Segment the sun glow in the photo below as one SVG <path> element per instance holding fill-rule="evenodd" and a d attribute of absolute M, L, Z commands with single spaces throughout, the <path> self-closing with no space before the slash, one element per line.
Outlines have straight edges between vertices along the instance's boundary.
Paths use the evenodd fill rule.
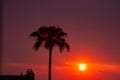
<path fill-rule="evenodd" d="M 79 69 L 82 71 L 85 71 L 87 67 L 86 68 L 86 64 L 82 63 L 79 65 Z"/>

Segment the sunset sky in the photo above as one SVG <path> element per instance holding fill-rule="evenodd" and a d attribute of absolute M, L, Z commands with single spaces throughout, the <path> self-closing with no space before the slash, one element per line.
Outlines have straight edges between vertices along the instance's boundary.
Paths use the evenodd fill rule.
<path fill-rule="evenodd" d="M 52 80 L 120 80 L 120 1 L 118 0 L 3 0 L 2 7 L 2 20 L 3 24 L 2 31 L 2 54 L 2 74 L 20 74 L 21 72 L 24 74 L 28 68 L 32 68 L 35 74 L 35 76 L 36 80 L 47 80 L 48 74 L 48 50 L 47 50 L 42 46 L 37 52 L 33 50 L 32 46 L 35 42 L 36 41 L 29 37 L 29 34 L 36 30 L 41 26 L 45 25 L 49 25 L 60 26 L 68 35 L 66 39 L 68 43 L 69 43 L 71 48 L 69 53 L 66 49 L 61 55 L 58 48 L 56 47 L 54 48 L 53 53 L 53 57 L 52 62 L 53 60 L 52 69 Z M 85 63 L 87 67 L 85 71 L 80 71 L 78 67 L 80 63 Z"/>

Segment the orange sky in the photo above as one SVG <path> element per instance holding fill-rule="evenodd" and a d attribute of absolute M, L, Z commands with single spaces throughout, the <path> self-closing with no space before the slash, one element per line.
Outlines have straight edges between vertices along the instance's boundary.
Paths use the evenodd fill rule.
<path fill-rule="evenodd" d="M 47 80 L 47 76 L 48 56 L 48 52 L 45 48 L 41 47 L 37 52 L 32 49 L 32 47 L 35 42 L 34 40 L 29 37 L 30 33 L 37 30 L 40 26 L 45 25 L 51 25 L 60 26 L 67 34 L 68 32 L 68 36 L 66 39 L 68 43 L 69 43 L 71 48 L 70 52 L 64 51 L 61 55 L 57 47 L 54 48 L 53 53 L 53 70 L 52 74 L 53 79 L 51 80 L 81 80 L 79 79 L 86 80 L 119 80 L 120 78 L 119 76 L 120 74 L 119 68 L 120 64 L 120 36 L 119 38 L 120 30 L 120 4 L 119 6 L 120 1 L 116 0 L 50 0 L 34 0 L 36 1 L 30 0 L 4 0 L 2 4 L 3 4 L 2 15 L 3 19 L 2 36 L 2 74 L 20 74 L 21 72 L 25 73 L 25 72 L 28 68 L 32 68 L 36 75 L 36 80 Z M 76 63 L 82 63 L 80 62 L 88 64 L 87 70 L 83 72 L 79 71 L 78 66 Z"/>
<path fill-rule="evenodd" d="M 68 79 L 72 80 L 74 79 L 78 80 L 80 79 L 85 80 L 89 80 L 104 79 L 104 77 L 102 76 L 107 76 L 111 74 L 112 73 L 114 73 L 119 74 L 120 72 L 120 65 L 102 64 L 90 64 L 86 63 L 86 67 L 88 68 L 84 71 L 80 71 L 78 67 L 80 63 L 68 62 L 67 62 L 64 64 L 59 66 L 55 65 L 54 64 L 52 70 L 52 74 L 53 80 L 54 80 L 58 79 L 56 80 L 64 79 L 62 80 Z M 37 79 L 41 79 L 41 78 L 45 79 L 47 78 L 43 78 L 48 76 L 46 75 L 47 71 L 47 66 L 45 65 L 41 66 L 43 65 L 28 64 L 18 63 L 3 63 L 3 66 L 7 66 L 2 69 L 4 69 L 8 70 L 7 74 L 11 74 L 11 75 L 13 74 L 14 76 L 15 72 L 16 74 L 20 74 L 20 73 L 16 73 L 16 72 L 16 70 L 14 68 L 18 69 L 17 71 L 20 71 L 24 73 L 23 74 L 27 73 L 24 71 L 26 69 L 27 71 L 27 68 L 32 68 L 34 71 Z M 45 75 L 42 77 L 39 75 Z M 99 78 L 102 77 L 103 77 L 103 78 Z M 106 78 L 109 79 L 111 78 Z M 5 72 L 4 74 L 6 74 Z M 60 77 L 61 76 L 63 77 Z"/>

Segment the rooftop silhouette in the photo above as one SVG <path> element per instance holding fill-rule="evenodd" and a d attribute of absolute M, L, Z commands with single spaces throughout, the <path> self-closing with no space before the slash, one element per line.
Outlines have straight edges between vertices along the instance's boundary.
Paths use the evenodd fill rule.
<path fill-rule="evenodd" d="M 35 80 L 35 76 L 33 71 L 31 70 L 33 69 L 28 69 L 26 73 L 27 74 L 22 75 L 24 74 L 22 73 L 19 75 L 0 75 L 0 80 Z"/>

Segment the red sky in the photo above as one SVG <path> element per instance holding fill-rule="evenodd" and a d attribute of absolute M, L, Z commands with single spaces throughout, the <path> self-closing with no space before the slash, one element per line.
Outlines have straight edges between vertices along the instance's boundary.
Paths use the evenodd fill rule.
<path fill-rule="evenodd" d="M 65 50 L 61 55 L 57 47 L 54 49 L 53 54 L 53 72 L 52 74 L 53 80 L 81 80 L 79 79 L 86 80 L 119 80 L 120 70 L 119 72 L 120 66 L 120 36 L 119 38 L 120 30 L 120 1 L 116 0 L 50 0 L 33 0 L 35 1 L 29 0 L 4 0 L 2 4 L 3 23 L 2 32 L 3 35 L 2 40 L 3 49 L 2 60 L 2 74 L 20 74 L 22 71 L 24 74 L 27 69 L 28 68 L 32 68 L 36 75 L 36 80 L 43 79 L 43 80 L 47 80 L 48 53 L 48 51 L 42 47 L 40 48 L 38 52 L 35 52 L 32 48 L 33 45 L 35 41 L 29 37 L 29 34 L 34 31 L 38 29 L 40 26 L 45 25 L 53 25 L 62 27 L 64 31 L 68 33 L 68 37 L 66 38 L 71 47 L 70 53 Z M 73 63 L 78 63 L 83 62 L 89 64 L 88 68 L 89 69 L 84 72 L 79 71 L 76 64 L 66 64 L 66 62 Z"/>

